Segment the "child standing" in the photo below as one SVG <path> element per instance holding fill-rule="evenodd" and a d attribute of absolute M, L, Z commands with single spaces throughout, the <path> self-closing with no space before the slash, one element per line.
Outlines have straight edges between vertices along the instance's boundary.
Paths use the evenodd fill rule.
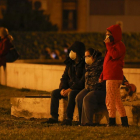
<path fill-rule="evenodd" d="M 123 71 L 124 59 L 126 50 L 125 46 L 121 40 L 122 38 L 122 33 L 121 29 L 119 25 L 113 25 L 108 28 L 107 29 L 106 34 L 106 38 L 104 41 L 106 45 L 106 53 L 103 66 L 103 70 L 98 81 L 101 82 L 104 80 L 106 80 L 106 104 L 109 115 L 109 126 L 115 126 L 116 124 L 116 118 L 115 120 L 116 114 L 116 110 L 118 111 L 121 117 L 122 126 L 128 127 L 128 120 L 127 118 L 125 109 L 121 100 L 120 91 L 120 86 L 122 82 L 123 78 Z"/>

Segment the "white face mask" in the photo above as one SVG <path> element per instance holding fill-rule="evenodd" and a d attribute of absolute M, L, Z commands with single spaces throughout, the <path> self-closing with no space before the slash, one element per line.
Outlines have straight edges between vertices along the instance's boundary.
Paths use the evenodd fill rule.
<path fill-rule="evenodd" d="M 93 61 L 91 57 L 87 57 L 86 56 L 85 61 L 88 65 L 90 65 L 94 62 Z"/>
<path fill-rule="evenodd" d="M 69 57 L 73 60 L 77 59 L 76 58 L 76 53 L 71 50 L 69 54 Z"/>

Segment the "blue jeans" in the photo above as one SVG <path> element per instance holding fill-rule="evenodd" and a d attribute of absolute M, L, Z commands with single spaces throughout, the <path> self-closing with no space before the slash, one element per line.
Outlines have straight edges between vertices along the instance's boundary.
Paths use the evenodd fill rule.
<path fill-rule="evenodd" d="M 52 117 L 56 118 L 57 120 L 59 115 L 58 113 L 59 103 L 60 98 L 61 99 L 64 98 L 68 99 L 68 100 L 67 113 L 66 111 L 67 115 L 67 118 L 73 120 L 73 116 L 75 105 L 75 99 L 76 95 L 81 91 L 79 90 L 72 90 L 68 95 L 68 97 L 65 97 L 61 96 L 60 92 L 62 91 L 59 89 L 55 89 L 57 90 L 52 91 L 51 96 L 51 113 Z"/>

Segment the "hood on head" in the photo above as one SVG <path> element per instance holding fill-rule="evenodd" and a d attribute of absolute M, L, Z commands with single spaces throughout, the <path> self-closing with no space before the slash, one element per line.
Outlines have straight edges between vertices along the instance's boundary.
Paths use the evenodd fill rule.
<path fill-rule="evenodd" d="M 111 32 L 114 39 L 114 42 L 117 42 L 122 40 L 122 34 L 121 27 L 117 24 L 115 25 L 113 25 L 107 28 L 107 30 Z"/>
<path fill-rule="evenodd" d="M 71 47 L 70 48 L 70 52 L 71 50 L 77 53 L 80 57 L 81 58 L 84 56 L 85 52 L 85 47 L 84 43 L 77 41 L 75 43 L 74 41 L 74 45 L 73 43 Z"/>

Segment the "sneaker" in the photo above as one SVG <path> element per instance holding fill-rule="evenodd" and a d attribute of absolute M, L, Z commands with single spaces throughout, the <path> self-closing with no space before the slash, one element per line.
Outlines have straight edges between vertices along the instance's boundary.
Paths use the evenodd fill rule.
<path fill-rule="evenodd" d="M 48 123 L 46 124 L 51 124 L 58 123 L 58 120 L 53 118 L 50 118 L 46 121 L 41 123 L 43 124 Z"/>
<path fill-rule="evenodd" d="M 67 125 L 71 126 L 72 124 L 72 120 L 68 119 L 64 119 L 66 120 L 62 120 L 64 121 L 60 124 L 63 125 Z"/>

